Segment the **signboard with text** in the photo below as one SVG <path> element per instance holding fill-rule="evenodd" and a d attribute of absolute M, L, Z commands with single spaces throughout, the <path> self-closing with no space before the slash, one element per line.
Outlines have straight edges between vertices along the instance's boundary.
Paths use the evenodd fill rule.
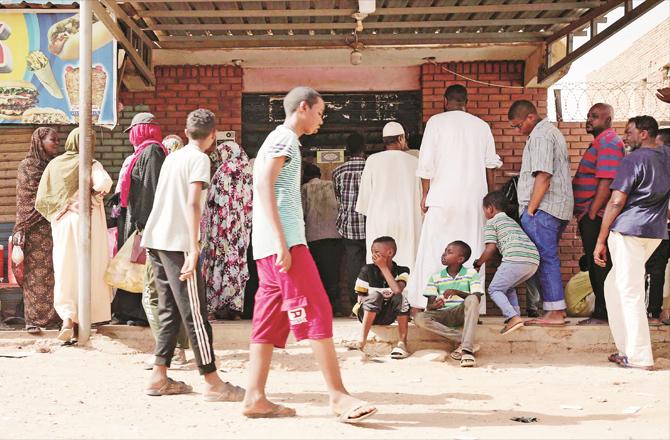
<path fill-rule="evenodd" d="M 76 12 L 38 13 L 0 11 L 0 124 L 71 124 L 79 122 L 79 16 Z M 92 111 L 94 124 L 113 126 L 116 122 L 116 43 L 102 22 L 93 23 L 92 42 Z"/>

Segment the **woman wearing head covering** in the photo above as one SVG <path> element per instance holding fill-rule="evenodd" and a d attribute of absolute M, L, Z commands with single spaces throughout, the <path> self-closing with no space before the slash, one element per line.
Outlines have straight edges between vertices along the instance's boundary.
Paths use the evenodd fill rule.
<path fill-rule="evenodd" d="M 138 113 L 134 117 L 129 128 L 129 139 L 134 149 L 133 154 L 126 159 L 122 168 L 117 186 L 119 197 L 120 216 L 117 220 L 118 234 L 117 246 L 120 249 L 133 232 L 143 230 L 152 208 L 155 193 L 161 168 L 167 154 L 167 150 L 162 143 L 162 136 L 160 128 L 155 121 L 154 115 L 150 113 Z M 142 295 L 117 289 L 112 306 L 114 320 L 124 324 L 135 325 L 147 325 L 148 318 L 146 308 L 142 302 Z M 146 281 L 153 286 L 153 275 Z"/>
<path fill-rule="evenodd" d="M 78 196 L 80 131 L 78 127 L 69 134 L 65 146 L 65 153 L 53 159 L 47 166 L 40 180 L 34 207 L 51 223 L 53 242 L 54 296 L 54 306 L 63 323 L 59 339 L 67 341 L 73 337 L 75 327 L 78 322 L 78 262 L 79 222 Z M 91 175 L 91 323 L 110 321 L 110 304 L 113 290 L 106 284 L 104 277 L 109 259 L 105 213 L 102 199 L 112 186 L 112 180 L 99 162 L 93 160 Z M 92 134 L 94 145 L 96 137 Z"/>
<path fill-rule="evenodd" d="M 53 305 L 53 295 L 54 281 L 52 251 L 53 243 L 50 223 L 35 209 L 35 200 L 41 177 L 48 163 L 57 155 L 59 142 L 57 133 L 53 128 L 42 127 L 35 130 L 32 135 L 30 149 L 26 157 L 18 166 L 16 200 L 17 207 L 16 220 L 12 237 L 13 246 L 21 248 L 24 256 L 23 263 L 23 279 L 19 281 L 23 290 L 26 330 L 30 333 L 39 333 L 41 328 L 57 328 L 61 323 Z M 15 264 L 14 273 L 18 272 Z"/>
<path fill-rule="evenodd" d="M 233 319 L 238 318 L 243 309 L 244 291 L 249 275 L 247 267 L 247 249 L 249 245 L 251 226 L 252 192 L 252 173 L 246 153 L 235 142 L 226 142 L 216 147 L 222 163 L 213 176 L 207 196 L 207 201 L 201 225 L 202 242 L 202 271 L 206 286 L 208 309 L 208 314 Z"/>

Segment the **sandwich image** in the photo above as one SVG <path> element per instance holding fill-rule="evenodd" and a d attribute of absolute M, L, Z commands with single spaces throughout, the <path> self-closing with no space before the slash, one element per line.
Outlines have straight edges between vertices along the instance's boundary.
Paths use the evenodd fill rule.
<path fill-rule="evenodd" d="M 34 107 L 38 98 L 38 91 L 32 83 L 21 80 L 16 81 L 4 81 L 0 82 L 0 119 L 9 120 L 20 120 L 23 113 L 30 108 Z"/>
<path fill-rule="evenodd" d="M 92 70 L 91 90 L 92 98 L 92 104 L 93 122 L 96 123 L 99 117 L 102 108 L 107 84 L 107 74 L 101 65 L 95 65 Z M 65 79 L 65 87 L 73 114 L 75 114 L 75 120 L 78 120 L 79 104 L 79 67 L 67 66 L 64 73 Z"/>
<path fill-rule="evenodd" d="M 79 58 L 79 15 L 73 15 L 54 24 L 50 27 L 47 34 L 48 48 L 51 53 L 57 56 L 62 60 L 74 60 Z M 113 37 L 106 28 L 102 22 L 97 21 L 92 24 L 92 50 L 95 51 L 112 41 Z"/>
<path fill-rule="evenodd" d="M 21 123 L 32 124 L 44 124 L 49 125 L 68 124 L 72 123 L 72 119 L 67 116 L 65 112 L 59 109 L 44 107 L 46 108 L 33 107 L 24 112 L 21 118 Z"/>
<path fill-rule="evenodd" d="M 36 51 L 30 52 L 26 58 L 28 69 L 34 73 L 50 94 L 56 98 L 61 99 L 63 98 L 61 90 L 56 80 L 48 59 L 44 53 L 38 50 Z"/>

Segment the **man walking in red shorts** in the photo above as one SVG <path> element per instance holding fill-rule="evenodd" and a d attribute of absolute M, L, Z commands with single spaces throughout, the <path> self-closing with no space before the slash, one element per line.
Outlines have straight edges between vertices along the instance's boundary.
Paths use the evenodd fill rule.
<path fill-rule="evenodd" d="M 243 415 L 252 418 L 295 416 L 295 410 L 269 401 L 265 393 L 265 389 L 274 347 L 284 348 L 290 330 L 298 341 L 309 339 L 318 364 L 324 376 L 329 392 L 331 409 L 344 423 L 357 423 L 377 412 L 375 407 L 349 395 L 342 382 L 332 336 L 332 310 L 314 262 L 306 244 L 300 187 L 301 152 L 299 138 L 304 134 L 315 134 L 322 124 L 325 105 L 319 93 L 311 88 L 297 86 L 284 97 L 286 120 L 268 136 L 258 152 L 254 168 L 253 250 L 258 269 L 260 286 L 255 298 L 250 349 L 249 384 L 245 397 Z"/>

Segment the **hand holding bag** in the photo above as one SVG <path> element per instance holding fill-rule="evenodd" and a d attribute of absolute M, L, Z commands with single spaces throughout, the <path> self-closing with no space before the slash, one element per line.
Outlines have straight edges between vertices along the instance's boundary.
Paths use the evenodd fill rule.
<path fill-rule="evenodd" d="M 133 241 L 133 245 L 130 258 L 130 262 L 137 264 L 142 264 L 142 265 L 146 264 L 146 249 L 141 246 L 141 242 L 142 238 L 141 234 L 135 233 Z"/>
<path fill-rule="evenodd" d="M 109 263 L 105 276 L 105 282 L 109 285 L 113 287 L 122 289 L 128 292 L 138 293 L 142 293 L 144 286 L 145 264 L 138 264 L 131 262 L 131 256 L 134 245 L 135 233 L 133 233 L 124 244 L 113 259 Z"/>

